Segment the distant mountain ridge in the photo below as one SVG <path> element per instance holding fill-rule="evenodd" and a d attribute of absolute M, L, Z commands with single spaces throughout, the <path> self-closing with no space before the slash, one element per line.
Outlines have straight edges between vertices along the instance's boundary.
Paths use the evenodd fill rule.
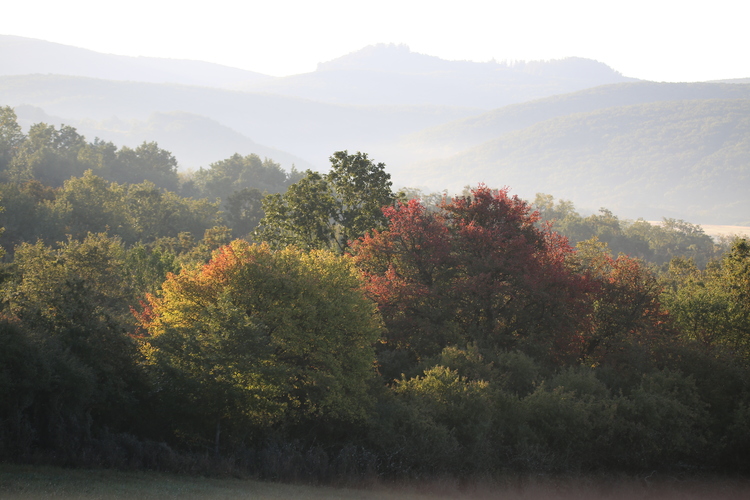
<path fill-rule="evenodd" d="M 0 34 L 0 75 L 54 74 L 111 80 L 156 83 L 171 83 L 275 94 L 338 104 L 361 105 L 431 105 L 469 107 L 488 110 L 509 104 L 609 83 L 632 81 L 601 62 L 579 58 L 569 58 L 561 60 L 522 62 L 511 64 L 493 62 L 450 61 L 410 51 L 406 45 L 380 44 L 370 46 L 327 62 L 319 63 L 317 71 L 279 78 L 221 65 L 199 61 L 113 55 L 41 40 Z"/>
<path fill-rule="evenodd" d="M 375 44 L 326 62 L 317 63 L 317 71 L 359 70 L 414 74 L 436 74 L 450 72 L 476 72 L 501 70 L 519 74 L 540 75 L 568 78 L 572 80 L 582 80 L 586 78 L 594 78 L 604 80 L 635 81 L 635 78 L 627 78 L 603 63 L 589 59 L 572 57 L 559 60 L 543 61 L 520 61 L 511 63 L 491 61 L 484 62 L 445 60 L 435 56 L 412 52 L 406 44 Z"/>
<path fill-rule="evenodd" d="M 146 57 L 133 57 L 101 53 L 94 51 L 46 41 L 16 36 L 0 35 L 0 75 L 54 74 L 114 80 L 135 81 L 154 83 L 173 83 L 224 88 L 232 88 L 244 84 L 253 83 L 274 78 L 259 73 L 201 61 Z"/>
<path fill-rule="evenodd" d="M 401 105 L 405 104 L 442 105 L 491 109 L 510 104 L 610 83 L 628 82 L 637 80 L 625 77 L 603 63 L 583 58 L 570 58 L 559 60 L 522 62 L 511 64 L 493 62 L 449 61 L 432 56 L 412 52 L 406 45 L 380 44 L 370 46 L 327 62 L 319 63 L 315 72 L 262 81 L 242 86 L 244 90 L 265 92 L 334 103 L 362 105 Z"/>

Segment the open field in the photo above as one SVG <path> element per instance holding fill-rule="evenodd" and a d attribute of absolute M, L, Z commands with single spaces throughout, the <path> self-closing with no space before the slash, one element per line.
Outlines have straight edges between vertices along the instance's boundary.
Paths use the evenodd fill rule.
<path fill-rule="evenodd" d="M 738 235 L 744 237 L 750 237 L 750 226 L 715 225 L 701 225 L 705 233 L 715 238 L 722 236 L 733 236 Z"/>
<path fill-rule="evenodd" d="M 735 236 L 746 237 L 750 237 L 750 226 L 728 225 L 720 225 L 700 224 L 700 226 L 706 234 L 716 239 L 722 237 L 731 237 Z M 653 225 L 661 225 L 663 221 L 647 221 Z"/>
<path fill-rule="evenodd" d="M 147 472 L 124 472 L 108 470 L 78 470 L 47 467 L 0 464 L 0 499 L 6 500 L 51 498 L 66 499 L 172 499 L 189 500 L 193 499 L 314 500 L 322 499 L 361 500 L 423 500 L 433 498 L 448 498 L 460 500 L 483 500 L 496 499 L 523 500 L 611 499 L 615 500 L 638 499 L 726 499 L 737 500 L 750 498 L 750 480 L 700 480 L 666 477 L 658 481 L 651 477 L 612 477 L 605 479 L 574 478 L 562 479 L 533 477 L 509 480 L 501 484 L 469 486 L 461 488 L 453 481 L 411 483 L 407 485 L 379 484 L 367 489 L 357 489 L 281 484 L 234 478 L 206 478 Z"/>

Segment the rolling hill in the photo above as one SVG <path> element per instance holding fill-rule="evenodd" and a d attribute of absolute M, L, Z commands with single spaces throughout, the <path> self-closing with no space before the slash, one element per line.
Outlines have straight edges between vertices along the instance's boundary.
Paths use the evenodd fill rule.
<path fill-rule="evenodd" d="M 128 82 L 56 75 L 24 75 L 20 76 L 0 76 L 0 104 L 13 106 L 32 105 L 67 121 L 146 120 L 154 113 L 182 112 L 212 120 L 260 144 L 287 152 L 321 168 L 325 167 L 330 153 L 341 149 L 376 151 L 379 144 L 392 142 L 400 136 L 439 123 L 447 122 L 473 114 L 476 110 L 442 106 L 343 106 L 290 97 L 183 85 Z M 194 165 L 200 161 L 193 158 L 179 158 L 183 164 Z M 213 156 L 221 153 L 206 150 L 206 155 Z M 163 142 L 158 134 L 152 140 Z"/>
<path fill-rule="evenodd" d="M 460 189 L 463 184 L 482 182 L 492 186 L 511 186 L 513 192 L 531 200 L 538 191 L 574 201 L 577 206 L 594 210 L 604 206 L 625 217 L 660 218 L 664 216 L 682 218 L 698 223 L 727 224 L 750 224 L 750 116 L 750 99 L 703 99 L 658 102 L 608 108 L 553 118 L 505 134 L 448 158 L 423 162 L 408 171 L 406 183 L 425 183 L 429 178 L 430 188 Z"/>
<path fill-rule="evenodd" d="M 46 41 L 16 36 L 0 35 L 0 75 L 53 74 L 75 76 L 114 80 L 135 81 L 155 83 L 173 83 L 224 88 L 229 88 L 274 78 L 267 75 L 216 64 L 199 61 L 144 57 L 132 57 L 101 53 L 89 50 Z"/>
<path fill-rule="evenodd" d="M 97 137 L 120 146 L 136 147 L 145 141 L 149 142 L 157 139 L 160 147 L 169 151 L 179 160 L 181 169 L 193 170 L 231 156 L 236 153 L 243 155 L 256 154 L 262 158 L 270 158 L 284 166 L 288 170 L 293 164 L 298 170 L 315 169 L 314 165 L 303 159 L 283 151 L 259 144 L 237 132 L 213 120 L 200 116 L 178 111 L 165 113 L 155 112 L 144 120 L 129 120 L 113 119 L 97 121 L 88 119 L 78 120 L 65 120 L 56 116 L 50 116 L 40 108 L 26 105 L 15 107 L 19 122 L 26 130 L 31 124 L 42 122 L 54 124 L 64 123 L 73 126 L 91 142 Z"/>
<path fill-rule="evenodd" d="M 400 160 L 408 162 L 449 156 L 498 137 L 503 134 L 522 129 L 552 118 L 573 114 L 623 106 L 658 102 L 703 99 L 750 99 L 750 85 L 713 83 L 673 83 L 635 82 L 606 85 L 562 95 L 511 105 L 419 131 L 402 138 L 393 149 L 408 154 Z"/>

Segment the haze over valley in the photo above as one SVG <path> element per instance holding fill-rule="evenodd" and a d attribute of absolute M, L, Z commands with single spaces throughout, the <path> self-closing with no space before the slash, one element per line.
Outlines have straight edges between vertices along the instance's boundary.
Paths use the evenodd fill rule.
<path fill-rule="evenodd" d="M 624 76 L 602 62 L 572 57 L 559 60 L 518 62 L 449 61 L 412 51 L 404 45 L 372 45 L 320 64 L 315 71 L 281 78 L 205 62 L 114 55 L 16 36 L 0 36 L 0 104 L 13 106 L 23 127 L 39 122 L 72 125 L 90 140 L 96 137 L 131 147 L 152 140 L 175 155 L 182 170 L 194 170 L 238 153 L 271 158 L 287 168 L 323 170 L 336 150 L 363 151 L 386 164 L 396 185 L 454 193 L 481 182 L 493 187 L 507 186 L 528 200 L 540 191 L 571 201 L 589 213 L 605 206 L 626 218 L 674 217 L 705 224 L 750 224 L 750 203 L 745 195 L 750 187 L 750 84 L 738 79 L 736 83 L 655 83 Z"/>

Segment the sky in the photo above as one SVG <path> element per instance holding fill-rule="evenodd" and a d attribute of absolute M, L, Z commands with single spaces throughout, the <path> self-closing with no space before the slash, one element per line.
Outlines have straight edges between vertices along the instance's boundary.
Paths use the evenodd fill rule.
<path fill-rule="evenodd" d="M 182 0 L 26 0 L 5 3 L 0 18 L 0 34 L 40 39 L 112 54 L 202 60 L 276 76 L 283 76 L 314 71 L 318 62 L 328 61 L 376 43 L 407 44 L 412 51 L 452 60 L 490 61 L 550 60 L 573 56 L 598 60 L 629 77 L 658 81 L 699 81 L 750 77 L 747 25 L 750 3 L 741 0 L 701 2 L 686 0 L 603 0 L 485 1 L 467 0 L 444 2 L 413 0 L 342 1 L 336 0 L 214 0 L 191 4 Z"/>

